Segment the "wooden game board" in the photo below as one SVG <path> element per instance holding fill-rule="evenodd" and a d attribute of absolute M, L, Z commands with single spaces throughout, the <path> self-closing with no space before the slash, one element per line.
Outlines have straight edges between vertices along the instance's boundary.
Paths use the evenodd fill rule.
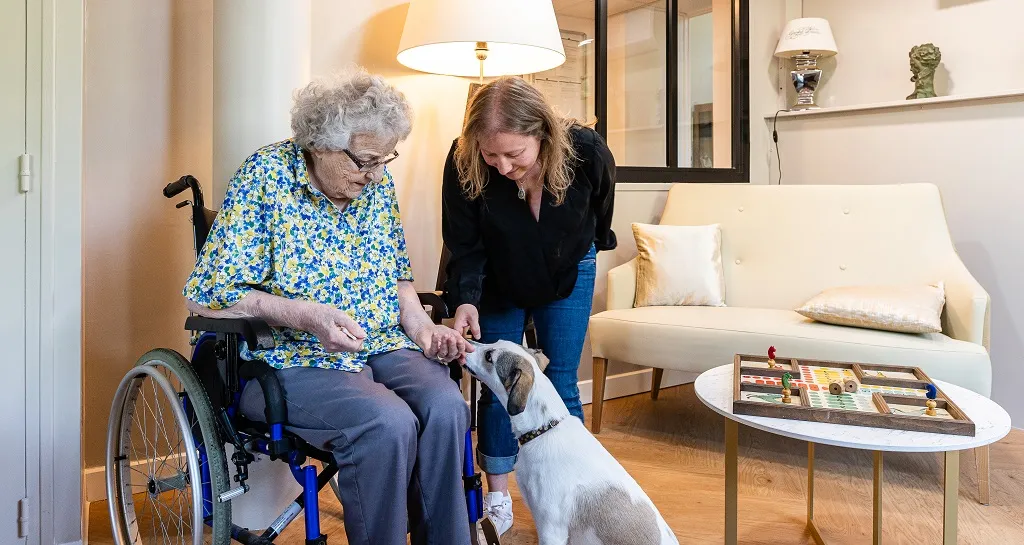
<path fill-rule="evenodd" d="M 769 368 L 768 357 L 738 354 L 734 357 L 734 384 L 733 413 L 740 414 L 831 423 L 970 436 L 975 436 L 975 423 L 936 386 L 935 416 L 926 415 L 926 387 L 934 382 L 918 367 L 810 360 L 775 357 L 775 368 Z M 834 395 L 829 392 L 829 383 L 852 380 L 857 383 L 857 392 Z M 790 403 L 782 402 L 782 376 L 787 372 L 791 374 Z"/>

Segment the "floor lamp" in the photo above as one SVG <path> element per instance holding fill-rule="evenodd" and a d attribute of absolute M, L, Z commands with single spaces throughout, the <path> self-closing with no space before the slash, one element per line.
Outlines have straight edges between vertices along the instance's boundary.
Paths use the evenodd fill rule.
<path fill-rule="evenodd" d="M 412 69 L 428 73 L 479 78 L 470 86 L 469 99 L 483 83 L 484 78 L 506 75 L 523 75 L 549 70 L 566 62 L 552 0 L 411 0 L 397 56 L 398 62 Z"/>

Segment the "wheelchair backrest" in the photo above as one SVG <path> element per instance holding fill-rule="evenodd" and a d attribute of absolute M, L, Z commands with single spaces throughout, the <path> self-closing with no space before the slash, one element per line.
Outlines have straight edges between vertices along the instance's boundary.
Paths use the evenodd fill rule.
<path fill-rule="evenodd" d="M 212 228 L 217 211 L 206 208 L 204 202 L 204 198 L 199 181 L 192 175 L 184 175 L 178 180 L 167 185 L 163 190 L 164 197 L 172 198 L 186 189 L 192 189 L 192 200 L 179 202 L 175 207 L 180 208 L 191 205 L 194 240 L 194 246 L 197 260 Z"/>

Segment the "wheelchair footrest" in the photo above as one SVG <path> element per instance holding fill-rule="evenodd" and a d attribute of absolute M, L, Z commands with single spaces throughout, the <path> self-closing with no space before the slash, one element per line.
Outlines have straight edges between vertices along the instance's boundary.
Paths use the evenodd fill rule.
<path fill-rule="evenodd" d="M 327 535 L 321 534 L 318 538 L 314 539 L 306 539 L 306 545 L 327 545 Z"/>

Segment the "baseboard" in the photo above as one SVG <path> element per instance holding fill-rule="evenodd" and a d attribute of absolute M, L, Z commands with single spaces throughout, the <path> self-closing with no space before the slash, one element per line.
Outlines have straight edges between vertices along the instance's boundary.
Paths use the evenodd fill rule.
<path fill-rule="evenodd" d="M 85 492 L 85 502 L 101 501 L 107 499 L 105 466 L 93 466 L 83 470 L 83 476 Z M 174 458 L 168 458 L 168 462 L 171 463 Z M 141 465 L 141 462 L 136 462 L 132 465 Z"/>
<path fill-rule="evenodd" d="M 83 471 L 85 488 L 85 498 L 86 502 L 91 502 L 105 500 L 107 496 L 105 472 L 105 466 L 88 467 Z"/>
<path fill-rule="evenodd" d="M 76 540 L 78 541 L 74 541 L 58 544 L 56 545 L 83 545 L 83 540 Z"/>
<path fill-rule="evenodd" d="M 651 391 L 652 369 L 640 370 L 615 375 L 607 376 L 604 396 L 605 400 L 628 396 Z M 690 373 L 672 370 L 666 370 L 662 379 L 662 388 L 670 387 L 693 382 L 699 373 Z M 585 380 L 578 383 L 581 402 L 586 405 L 593 401 L 593 380 Z"/>

